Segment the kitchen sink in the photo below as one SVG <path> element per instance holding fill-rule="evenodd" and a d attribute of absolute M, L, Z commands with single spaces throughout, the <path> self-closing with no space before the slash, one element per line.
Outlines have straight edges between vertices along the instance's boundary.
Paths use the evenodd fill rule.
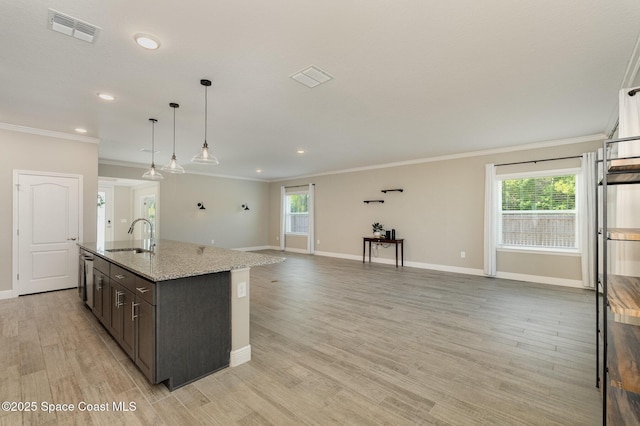
<path fill-rule="evenodd" d="M 125 252 L 144 253 L 152 253 L 152 251 L 147 249 L 139 248 L 116 248 L 112 249 L 107 249 L 104 251 L 109 252 Z"/>

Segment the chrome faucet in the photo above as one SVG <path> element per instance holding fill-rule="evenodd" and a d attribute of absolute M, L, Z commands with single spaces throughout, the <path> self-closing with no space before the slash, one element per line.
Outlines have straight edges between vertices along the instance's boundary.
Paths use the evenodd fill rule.
<path fill-rule="evenodd" d="M 128 234 L 133 234 L 134 228 L 136 223 L 140 221 L 144 221 L 148 223 L 150 228 L 150 249 L 153 251 L 155 247 L 154 229 L 153 225 L 151 221 L 145 218 L 136 218 L 132 223 L 128 231 Z"/>

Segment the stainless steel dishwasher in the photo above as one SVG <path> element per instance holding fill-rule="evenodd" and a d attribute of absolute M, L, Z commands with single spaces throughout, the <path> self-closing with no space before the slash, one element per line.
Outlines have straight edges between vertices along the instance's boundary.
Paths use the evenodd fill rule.
<path fill-rule="evenodd" d="M 81 250 L 79 257 L 79 269 L 78 292 L 79 297 L 90 307 L 93 308 L 93 294 L 94 290 L 93 279 L 93 256 L 85 251 Z"/>

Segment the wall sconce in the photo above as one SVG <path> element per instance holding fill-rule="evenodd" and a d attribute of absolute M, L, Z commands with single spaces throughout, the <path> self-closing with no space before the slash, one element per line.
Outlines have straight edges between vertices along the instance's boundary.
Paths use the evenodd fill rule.
<path fill-rule="evenodd" d="M 248 205 L 249 204 L 244 203 L 246 204 L 242 204 L 241 208 L 246 211 L 250 210 L 250 209 Z"/>
<path fill-rule="evenodd" d="M 201 210 L 205 210 L 206 209 L 203 203 L 197 203 L 197 207 Z"/>

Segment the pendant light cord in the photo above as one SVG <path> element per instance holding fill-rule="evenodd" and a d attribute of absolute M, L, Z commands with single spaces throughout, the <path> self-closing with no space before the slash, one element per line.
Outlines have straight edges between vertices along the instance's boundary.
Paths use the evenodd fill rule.
<path fill-rule="evenodd" d="M 205 132 L 204 145 L 207 146 L 207 127 L 208 109 L 208 99 L 207 95 L 208 91 L 208 86 L 205 86 Z"/>
<path fill-rule="evenodd" d="M 154 157 L 155 151 L 154 147 L 155 131 L 155 121 L 152 121 L 152 166 L 156 165 L 155 164 Z"/>
<path fill-rule="evenodd" d="M 157 121 L 158 120 L 152 118 L 148 120 L 152 122 L 152 167 L 155 167 L 155 150 L 154 146 L 155 134 L 155 124 Z"/>
<path fill-rule="evenodd" d="M 173 122 L 174 120 L 173 127 L 173 156 L 175 156 L 175 123 L 176 118 L 175 117 L 176 113 L 176 109 L 177 108 L 173 107 Z"/>

